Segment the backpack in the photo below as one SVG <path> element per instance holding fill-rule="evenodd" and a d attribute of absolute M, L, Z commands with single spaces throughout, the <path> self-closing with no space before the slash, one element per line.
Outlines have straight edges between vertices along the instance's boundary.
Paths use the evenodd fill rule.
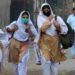
<path fill-rule="evenodd" d="M 63 35 L 65 34 L 59 34 L 59 43 L 61 43 L 63 47 L 63 49 L 68 49 L 66 48 L 72 47 L 72 46 L 74 42 L 74 31 L 68 23 L 64 21 L 66 24 L 68 28 L 68 30 L 67 34 Z M 57 16 L 55 16 L 55 20 L 57 20 Z"/>

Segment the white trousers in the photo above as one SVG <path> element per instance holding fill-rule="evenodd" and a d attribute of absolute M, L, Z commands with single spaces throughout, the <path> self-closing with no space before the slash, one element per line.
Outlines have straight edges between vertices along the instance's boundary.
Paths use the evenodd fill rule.
<path fill-rule="evenodd" d="M 0 47 L 0 64 L 2 61 L 2 49 Z"/>
<path fill-rule="evenodd" d="M 43 75 L 58 75 L 58 63 L 54 63 L 50 61 L 48 61 L 44 59 L 42 61 Z"/>
<path fill-rule="evenodd" d="M 40 60 L 41 63 L 41 56 L 40 49 L 38 44 L 34 44 L 34 49 L 36 61 L 37 64 Z"/>
<path fill-rule="evenodd" d="M 22 62 L 17 65 L 18 64 L 13 64 L 13 72 L 14 74 L 12 75 L 27 75 L 27 63 L 29 56 L 29 51 L 27 51 L 27 52 L 24 56 L 23 55 Z"/>

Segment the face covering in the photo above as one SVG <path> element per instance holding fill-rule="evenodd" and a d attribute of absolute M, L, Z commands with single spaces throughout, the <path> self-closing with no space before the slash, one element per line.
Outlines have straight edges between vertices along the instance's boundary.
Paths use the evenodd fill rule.
<path fill-rule="evenodd" d="M 43 14 L 48 17 L 52 14 L 51 13 L 50 11 L 46 12 L 43 11 Z"/>
<path fill-rule="evenodd" d="M 28 22 L 28 19 L 26 18 L 22 18 L 22 22 L 25 24 L 29 23 Z"/>
<path fill-rule="evenodd" d="M 47 5 L 43 7 L 42 10 L 44 15 L 48 17 L 51 15 L 50 7 Z M 50 11 L 46 12 L 43 10 L 46 9 L 46 8 Z"/>

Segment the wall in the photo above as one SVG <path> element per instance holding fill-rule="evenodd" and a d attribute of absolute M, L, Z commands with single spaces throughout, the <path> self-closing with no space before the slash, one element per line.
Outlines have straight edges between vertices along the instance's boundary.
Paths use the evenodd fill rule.
<path fill-rule="evenodd" d="M 0 26 L 1 28 L 8 24 L 10 19 L 10 6 L 11 0 L 1 0 L 0 5 Z"/>

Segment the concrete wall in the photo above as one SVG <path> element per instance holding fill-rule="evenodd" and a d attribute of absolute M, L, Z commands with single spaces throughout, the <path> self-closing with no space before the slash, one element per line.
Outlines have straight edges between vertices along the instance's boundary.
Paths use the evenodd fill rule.
<path fill-rule="evenodd" d="M 9 21 L 10 21 L 10 4 L 11 4 L 11 0 L 1 0 L 1 2 L 0 2 L 0 27 L 3 27 L 9 24 Z M 62 17 L 68 16 L 69 13 L 69 14 L 72 7 L 73 7 L 73 0 L 62 0 L 62 3 L 61 0 L 57 0 L 57 7 L 58 7 L 58 10 L 56 10 L 57 11 L 57 15 L 61 15 Z M 36 16 L 37 12 L 39 11 L 39 9 L 42 3 L 48 0 L 34 0 L 34 11 L 33 11 L 35 15 L 34 18 L 38 16 Z M 38 11 L 37 10 L 38 10 Z M 36 20 L 36 19 L 35 19 Z M 36 22 L 36 21 L 35 21 Z"/>
<path fill-rule="evenodd" d="M 40 8 L 42 4 L 43 3 L 47 0 L 33 0 L 34 2 L 34 12 L 33 10 L 34 16 L 33 14 L 34 19 L 35 27 L 37 23 L 37 16 L 40 10 Z"/>
<path fill-rule="evenodd" d="M 10 6 L 11 0 L 1 0 L 0 5 L 0 26 L 1 28 L 8 24 L 10 19 Z"/>
<path fill-rule="evenodd" d="M 61 5 L 58 7 L 61 7 L 61 11 L 59 13 L 62 17 L 66 19 L 71 12 L 71 11 L 73 7 L 73 0 L 64 0 L 62 3 L 62 7 Z M 58 4 L 59 4 L 59 3 L 58 2 Z"/>
<path fill-rule="evenodd" d="M 62 16 L 65 20 L 67 17 L 70 13 L 73 6 L 73 0 L 47 0 L 47 2 L 50 2 L 48 3 L 52 6 L 53 12 L 57 15 L 59 15 Z"/>

